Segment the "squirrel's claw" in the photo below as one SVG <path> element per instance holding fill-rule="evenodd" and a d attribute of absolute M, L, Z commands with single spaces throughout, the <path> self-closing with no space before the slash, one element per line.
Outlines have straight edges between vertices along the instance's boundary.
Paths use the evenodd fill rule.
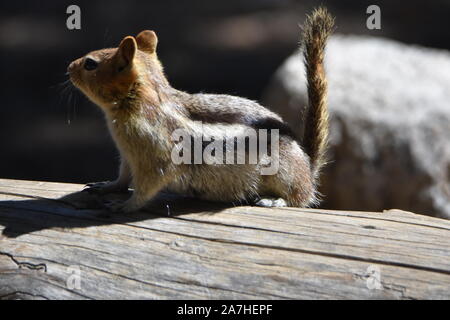
<path fill-rule="evenodd" d="M 107 186 L 112 182 L 108 181 L 104 181 L 106 182 L 95 182 L 87 183 L 84 188 L 83 191 L 91 192 L 96 193 L 105 193 L 107 190 Z"/>
<path fill-rule="evenodd" d="M 106 181 L 104 182 L 100 182 L 90 183 L 86 184 L 85 189 L 88 192 L 96 193 L 100 194 L 113 193 L 118 193 L 127 192 L 129 186 L 115 182 Z"/>

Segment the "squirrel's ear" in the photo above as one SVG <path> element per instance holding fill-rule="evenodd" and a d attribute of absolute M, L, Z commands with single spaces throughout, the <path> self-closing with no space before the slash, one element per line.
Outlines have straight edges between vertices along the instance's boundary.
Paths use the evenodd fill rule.
<path fill-rule="evenodd" d="M 120 66 L 120 68 L 124 68 L 132 64 L 137 48 L 137 44 L 134 38 L 130 36 L 126 36 L 121 42 L 119 46 L 117 51 L 117 55 Z"/>
<path fill-rule="evenodd" d="M 136 36 L 136 39 L 139 50 L 152 54 L 153 53 L 155 53 L 157 45 L 158 40 L 155 32 L 150 30 L 145 30 L 141 32 Z"/>

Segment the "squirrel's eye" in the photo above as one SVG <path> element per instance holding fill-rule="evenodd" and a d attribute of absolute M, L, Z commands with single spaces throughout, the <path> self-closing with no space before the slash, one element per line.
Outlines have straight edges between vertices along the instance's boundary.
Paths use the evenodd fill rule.
<path fill-rule="evenodd" d="M 98 67 L 98 63 L 94 60 L 90 58 L 86 58 L 84 64 L 84 69 L 85 69 L 89 71 L 96 69 Z"/>

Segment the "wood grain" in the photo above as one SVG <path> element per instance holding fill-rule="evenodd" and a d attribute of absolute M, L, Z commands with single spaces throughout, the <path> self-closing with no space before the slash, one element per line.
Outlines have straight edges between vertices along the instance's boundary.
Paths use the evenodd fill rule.
<path fill-rule="evenodd" d="M 0 180 L 0 298 L 7 299 L 450 299 L 450 221 L 391 209 L 382 213 L 289 208 L 272 209 L 201 202 L 192 199 L 162 194 L 143 211 L 128 215 L 110 213 L 102 206 L 105 200 L 127 198 L 126 194 L 101 197 L 82 190 L 82 185 L 74 184 L 9 180 Z M 80 270 L 80 288 L 72 288 L 73 270 Z M 380 270 L 380 285 L 376 287 L 376 277 L 370 274 L 371 270 Z"/>

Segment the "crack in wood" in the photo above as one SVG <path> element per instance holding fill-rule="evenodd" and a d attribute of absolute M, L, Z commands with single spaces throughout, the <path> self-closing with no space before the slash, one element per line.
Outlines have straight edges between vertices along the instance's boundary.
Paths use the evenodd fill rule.
<path fill-rule="evenodd" d="M 407 224 L 415 226 L 419 226 L 423 227 L 432 228 L 443 230 L 450 231 L 450 227 L 438 226 L 431 225 L 406 221 L 400 221 L 392 219 L 381 218 L 377 217 L 359 216 L 354 214 L 350 214 L 334 213 L 331 210 L 315 211 L 304 209 L 298 211 L 304 213 L 320 214 L 325 215 L 331 215 L 335 216 L 352 218 L 363 219 L 367 219 L 381 221 L 391 222 L 396 223 Z M 279 208 L 279 210 L 296 211 L 294 208 Z M 384 214 L 389 215 L 389 210 Z M 367 212 L 368 214 L 371 212 Z M 442 220 L 445 221 L 447 220 Z"/>
<path fill-rule="evenodd" d="M 16 296 L 28 296 L 34 298 L 41 298 L 45 300 L 49 300 L 49 298 L 39 294 L 34 294 L 29 292 L 19 291 L 14 291 L 2 295 L 0 296 L 0 300 L 10 300 L 14 299 L 15 301 L 18 297 Z"/>
<path fill-rule="evenodd" d="M 47 270 L 47 265 L 44 263 L 37 264 L 33 264 L 28 262 L 21 262 L 16 259 L 13 255 L 5 252 L 0 252 L 0 255 L 3 255 L 8 257 L 17 265 L 19 269 L 26 268 L 32 270 L 43 270 L 46 274 Z"/>

